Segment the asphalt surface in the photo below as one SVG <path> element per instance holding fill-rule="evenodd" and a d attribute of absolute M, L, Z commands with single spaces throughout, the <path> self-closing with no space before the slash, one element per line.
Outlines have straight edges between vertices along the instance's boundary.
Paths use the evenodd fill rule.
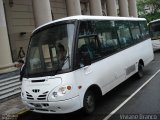
<path fill-rule="evenodd" d="M 160 53 L 159 51 L 155 53 L 155 57 L 154 61 L 149 64 L 145 69 L 144 72 L 144 76 L 142 79 L 138 79 L 134 76 L 130 78 L 111 91 L 101 98 L 99 100 L 97 103 L 96 109 L 94 113 L 92 115 L 88 116 L 83 115 L 80 110 L 76 112 L 64 115 L 57 115 L 43 114 L 31 112 L 28 112 L 19 117 L 18 120 L 103 120 L 114 110 L 130 96 L 152 76 L 160 69 Z M 114 114 L 108 119 L 111 120 L 139 120 L 137 119 L 146 120 L 152 119 L 155 120 L 160 120 L 160 93 L 159 95 L 160 89 L 160 73 L 159 73 L 145 86 L 131 99 Z"/>
<path fill-rule="evenodd" d="M 142 119 L 149 117 L 148 119 L 153 118 L 151 119 L 155 118 L 156 120 L 160 120 L 160 78 L 160 73 L 159 73 L 143 88 L 130 100 L 119 110 L 108 120 L 118 120 L 123 118 L 121 117 L 132 117 L 136 119 L 137 118 Z"/>

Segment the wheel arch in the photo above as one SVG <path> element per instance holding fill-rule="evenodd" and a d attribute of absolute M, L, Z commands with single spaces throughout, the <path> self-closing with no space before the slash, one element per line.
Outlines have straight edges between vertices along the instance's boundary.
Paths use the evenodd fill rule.
<path fill-rule="evenodd" d="M 138 63 L 138 64 L 142 64 L 144 67 L 144 63 L 143 59 L 140 59 Z"/>
<path fill-rule="evenodd" d="M 140 59 L 137 66 L 137 70 L 136 74 L 135 74 L 138 79 L 141 79 L 144 75 L 143 69 L 144 65 L 144 61 L 141 59 Z"/>
<path fill-rule="evenodd" d="M 85 93 L 84 96 L 87 92 L 88 91 L 92 91 L 96 98 L 97 99 L 102 96 L 102 91 L 100 87 L 98 85 L 94 84 L 89 87 L 88 88 Z"/>
<path fill-rule="evenodd" d="M 85 93 L 83 97 L 83 108 L 82 109 L 83 113 L 85 113 L 87 115 L 92 114 L 95 109 L 95 105 L 96 107 L 95 103 L 98 98 L 102 96 L 102 94 L 101 90 L 99 86 L 94 84 L 95 85 L 92 85 L 86 89 Z"/>

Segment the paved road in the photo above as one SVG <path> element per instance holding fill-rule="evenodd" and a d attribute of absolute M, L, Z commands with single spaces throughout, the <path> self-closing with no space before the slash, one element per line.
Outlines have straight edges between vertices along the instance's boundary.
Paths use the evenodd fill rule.
<path fill-rule="evenodd" d="M 125 117 L 132 117 L 136 119 L 146 118 L 148 117 L 153 119 L 160 120 L 160 78 L 160 73 L 159 73 L 143 88 L 130 100 L 120 109 L 117 111 L 115 115 L 111 116 L 112 117 L 108 120 L 119 120 L 120 118 L 123 119 Z"/>
<path fill-rule="evenodd" d="M 160 52 L 156 52 L 154 61 L 148 65 L 145 69 L 145 75 L 142 79 L 138 80 L 137 78 L 133 77 L 132 77 L 108 93 L 100 99 L 93 115 L 88 116 L 84 116 L 80 111 L 65 115 L 56 115 L 40 114 L 32 112 L 28 112 L 28 113 L 20 117 L 19 116 L 19 120 L 70 120 L 102 120 L 107 116 L 129 97 L 131 95 L 141 86 L 152 76 L 160 69 Z M 133 119 L 137 120 L 136 117 L 142 117 L 138 119 L 140 119 L 143 117 L 149 117 L 147 116 L 142 116 L 143 114 L 146 115 L 150 114 L 149 118 L 150 117 L 154 117 L 154 119 L 159 120 L 160 120 L 160 116 L 158 116 L 158 114 L 160 115 L 160 93 L 159 95 L 160 89 L 160 73 L 159 73 L 143 88 L 130 100 L 123 106 L 113 115 L 108 119 L 111 120 L 120 120 L 125 119 L 127 120 L 127 117 L 133 117 Z M 133 115 L 135 116 L 130 116 Z"/>

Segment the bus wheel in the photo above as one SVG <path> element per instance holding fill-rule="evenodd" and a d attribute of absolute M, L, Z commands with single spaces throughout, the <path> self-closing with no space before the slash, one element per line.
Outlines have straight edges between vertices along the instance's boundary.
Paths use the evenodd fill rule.
<path fill-rule="evenodd" d="M 93 113 L 93 112 L 95 109 L 95 97 L 92 91 L 87 91 L 84 97 L 83 105 L 84 104 L 83 110 L 85 114 L 89 115 L 89 114 Z"/>
<path fill-rule="evenodd" d="M 144 73 L 143 68 L 144 68 L 143 64 L 139 63 L 138 66 L 138 70 L 137 74 L 136 74 L 139 79 L 143 77 L 144 75 Z"/>

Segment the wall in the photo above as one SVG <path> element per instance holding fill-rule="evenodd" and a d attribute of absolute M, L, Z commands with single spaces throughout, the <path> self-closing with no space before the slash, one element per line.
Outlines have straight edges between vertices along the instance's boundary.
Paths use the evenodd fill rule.
<path fill-rule="evenodd" d="M 14 61 L 18 59 L 18 54 L 21 46 L 22 47 L 23 47 L 24 52 L 26 53 L 28 44 L 29 43 L 29 39 L 32 31 L 35 29 L 34 20 L 32 9 L 32 4 L 31 0 L 13 0 L 13 4 L 10 4 L 9 6 L 9 0 L 4 0 L 6 15 L 8 28 L 10 43 L 11 44 L 12 56 Z M 20 33 L 24 33 L 23 35 Z"/>
<path fill-rule="evenodd" d="M 50 0 L 51 7 L 52 11 L 53 19 L 57 19 L 65 17 L 67 17 L 67 13 L 65 0 Z"/>
<path fill-rule="evenodd" d="M 35 28 L 33 11 L 32 6 L 32 0 L 13 0 L 13 4 L 9 5 L 9 0 L 4 0 L 6 15 L 8 28 L 9 34 L 10 43 L 11 47 L 13 60 L 16 61 L 18 58 L 18 54 L 21 46 L 22 47 L 23 47 L 24 52 L 26 53 L 31 33 Z M 51 3 L 52 13 L 54 17 L 52 18 L 57 19 L 62 18 L 67 16 L 65 0 L 50 0 Z"/>

